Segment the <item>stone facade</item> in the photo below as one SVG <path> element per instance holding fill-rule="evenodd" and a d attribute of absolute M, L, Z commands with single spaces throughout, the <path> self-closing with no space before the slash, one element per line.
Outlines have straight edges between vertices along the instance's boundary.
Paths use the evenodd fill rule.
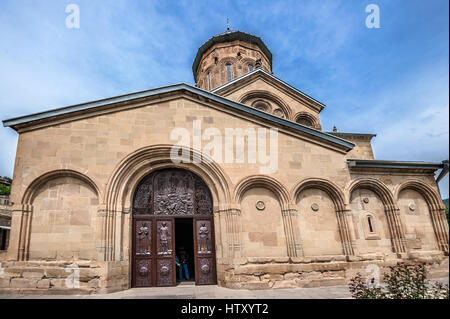
<path fill-rule="evenodd" d="M 232 82 L 208 93 L 195 88 L 177 87 L 153 94 L 134 96 L 64 113 L 55 113 L 37 120 L 4 121 L 19 133 L 11 199 L 13 203 L 12 230 L 7 256 L 1 256 L 5 274 L 0 279 L 0 290 L 4 292 L 19 291 L 31 293 L 85 293 L 110 292 L 130 288 L 132 284 L 132 203 L 135 189 L 140 180 L 152 172 L 168 167 L 189 170 L 201 178 L 211 191 L 214 208 L 214 230 L 218 285 L 238 289 L 262 289 L 343 284 L 369 264 L 377 264 L 384 272 L 386 267 L 402 262 L 425 262 L 434 277 L 448 276 L 448 228 L 434 175 L 440 165 L 374 165 L 370 166 L 350 165 L 349 158 L 374 161 L 369 136 L 352 133 L 344 137 L 321 132 L 319 114 L 324 105 L 271 76 L 269 62 L 262 58 L 262 67 L 236 78 L 241 72 L 237 64 Z M 195 147 L 187 148 L 191 159 L 203 155 L 209 160 L 187 163 L 173 163 L 170 150 L 175 143 L 170 133 L 177 128 L 185 128 L 191 137 L 197 134 L 192 122 L 199 120 L 202 130 L 214 129 L 217 135 L 226 136 L 226 129 L 278 129 L 278 169 L 272 174 L 261 174 L 258 163 L 215 160 Z M 259 47 L 240 41 L 218 44 L 206 52 L 197 79 L 204 82 L 205 71 L 213 61 L 210 55 L 216 52 L 222 57 L 234 57 L 245 46 L 242 58 Z M 68 288 L 66 280 L 74 263 L 80 269 L 80 286 Z M 252 103 L 258 99 L 272 108 L 261 111 Z M 273 112 L 279 107 L 283 113 Z M 242 142 L 248 146 L 248 138 Z"/>

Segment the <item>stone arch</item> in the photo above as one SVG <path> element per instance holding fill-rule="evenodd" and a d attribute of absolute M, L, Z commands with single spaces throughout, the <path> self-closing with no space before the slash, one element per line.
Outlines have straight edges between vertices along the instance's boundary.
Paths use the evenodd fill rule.
<path fill-rule="evenodd" d="M 326 193 L 334 204 L 337 225 L 339 232 L 342 249 L 345 255 L 353 255 L 354 251 L 352 245 L 352 237 L 349 222 L 346 218 L 346 212 L 345 198 L 344 194 L 340 188 L 329 180 L 318 178 L 309 178 L 300 182 L 293 187 L 291 191 L 291 198 L 294 203 L 297 203 L 297 197 L 304 191 L 310 189 L 319 189 Z"/>
<path fill-rule="evenodd" d="M 297 123 L 311 127 L 315 128 L 318 127 L 318 122 L 316 117 L 315 117 L 311 114 L 307 112 L 298 112 L 294 117 L 294 121 Z M 310 124 L 303 124 L 299 122 L 304 121 L 310 122 L 308 123 Z"/>
<path fill-rule="evenodd" d="M 423 196 L 427 203 L 430 209 L 430 211 L 435 210 L 445 209 L 440 198 L 439 194 L 431 187 L 423 182 L 419 180 L 409 179 L 411 180 L 407 180 L 396 187 L 394 191 L 394 197 L 397 202 L 401 191 L 405 189 L 412 189 L 416 191 Z"/>
<path fill-rule="evenodd" d="M 358 189 L 366 189 L 375 193 L 382 202 L 386 219 L 388 230 L 390 237 L 392 248 L 395 253 L 406 253 L 406 242 L 404 228 L 399 215 L 399 211 L 393 194 L 383 182 L 373 178 L 362 178 L 351 181 L 347 188 L 347 197 L 346 202 L 350 203 L 353 192 Z"/>
<path fill-rule="evenodd" d="M 280 203 L 282 210 L 288 209 L 290 201 L 289 198 L 289 194 L 285 188 L 280 182 L 273 178 L 268 176 L 260 175 L 256 175 L 247 177 L 240 181 L 236 186 L 233 198 L 235 203 L 238 204 L 241 202 L 242 198 L 246 191 L 252 188 L 257 187 L 267 188 L 275 194 Z"/>
<path fill-rule="evenodd" d="M 294 203 L 300 192 L 306 189 L 313 188 L 321 189 L 328 194 L 333 201 L 336 211 L 341 211 L 345 210 L 345 198 L 344 194 L 339 187 L 330 181 L 325 179 L 317 178 L 310 178 L 302 181 L 297 184 L 292 188 L 291 193 L 291 198 Z"/>
<path fill-rule="evenodd" d="M 249 72 L 248 67 L 248 65 L 251 65 L 253 68 L 254 71 L 255 67 L 255 60 L 250 58 L 244 58 L 240 60 L 240 62 L 243 68 L 245 74 Z"/>
<path fill-rule="evenodd" d="M 392 193 L 385 184 L 378 180 L 373 178 L 366 178 L 362 179 L 358 179 L 351 182 L 346 189 L 347 189 L 347 197 L 346 202 L 349 203 L 352 195 L 353 191 L 359 188 L 363 188 L 368 189 L 372 191 L 377 194 L 383 203 L 384 207 L 389 210 L 397 210 L 396 201 L 395 203 L 394 197 Z"/>
<path fill-rule="evenodd" d="M 70 177 L 78 179 L 86 183 L 95 193 L 100 200 L 101 194 L 100 190 L 95 182 L 91 178 L 84 174 L 74 170 L 66 169 L 61 169 L 59 170 L 53 170 L 43 174 L 33 180 L 27 188 L 24 193 L 21 203 L 23 205 L 32 205 L 35 194 L 39 191 L 39 187 L 43 185 L 47 182 L 53 179 L 57 178 L 66 177 Z"/>
<path fill-rule="evenodd" d="M 295 251 L 294 233 L 291 228 L 293 224 L 290 220 L 289 201 L 289 196 L 283 185 L 275 179 L 271 177 L 262 175 L 257 175 L 248 177 L 239 182 L 235 189 L 234 198 L 240 218 L 243 251 L 246 257 L 277 257 L 296 256 Z"/>
<path fill-rule="evenodd" d="M 221 72 L 225 72 L 225 77 L 226 75 L 226 65 L 229 64 L 230 64 L 231 68 L 231 80 L 237 78 L 237 65 L 239 64 L 239 60 L 238 59 L 234 57 L 228 56 L 229 57 L 225 57 L 220 60 L 217 65 L 218 67 L 219 73 Z"/>
<path fill-rule="evenodd" d="M 227 56 L 229 57 L 225 57 L 220 60 L 219 60 L 218 64 L 219 68 L 223 68 L 226 64 L 236 65 L 239 61 L 235 57 Z"/>
<path fill-rule="evenodd" d="M 259 98 L 271 102 L 277 106 L 272 109 L 280 108 L 284 113 L 286 119 L 290 120 L 292 117 L 292 113 L 291 109 L 281 98 L 274 94 L 266 91 L 258 90 L 252 90 L 254 91 L 247 92 L 238 98 L 238 102 L 245 104 L 250 100 Z"/>
<path fill-rule="evenodd" d="M 268 101 L 262 99 L 258 99 L 254 101 L 253 101 L 251 106 L 254 108 L 255 108 L 268 113 L 271 113 L 272 109 L 272 107 Z"/>
<path fill-rule="evenodd" d="M 20 223 L 17 229 L 17 242 L 13 243 L 11 246 L 17 247 L 17 260 L 28 260 L 30 256 L 30 241 L 32 234 L 32 226 L 35 212 L 35 200 L 43 190 L 44 186 L 51 181 L 63 178 L 71 178 L 81 182 L 88 189 L 93 193 L 97 202 L 101 197 L 101 193 L 96 183 L 89 177 L 84 174 L 74 170 L 66 169 L 58 169 L 49 171 L 37 177 L 29 184 L 24 193 L 21 200 L 22 208 Z M 92 201 L 88 204 L 92 208 Z"/>
<path fill-rule="evenodd" d="M 428 207 L 432 225 L 439 249 L 448 253 L 449 249 L 449 226 L 444 213 L 445 208 L 437 191 L 422 181 L 413 179 L 409 179 L 397 186 L 394 191 L 396 202 L 400 201 L 400 196 L 403 190 L 407 190 L 409 189 L 415 191 L 423 197 Z"/>
<path fill-rule="evenodd" d="M 140 180 L 154 171 L 166 168 L 180 168 L 190 171 L 198 176 L 205 182 L 209 189 L 213 198 L 213 206 L 214 213 L 227 209 L 230 203 L 231 198 L 229 191 L 231 183 L 228 177 L 218 164 L 204 154 L 190 148 L 184 147 L 179 147 L 184 151 L 188 151 L 190 155 L 190 163 L 174 163 L 171 159 L 171 152 L 173 145 L 156 145 L 141 148 L 130 154 L 120 161 L 109 178 L 105 193 L 105 203 L 102 216 L 104 219 L 102 223 L 105 246 L 105 260 L 113 260 L 124 251 L 123 247 L 117 245 L 129 239 L 125 234 L 117 233 L 115 226 L 116 218 L 120 218 L 124 214 L 128 214 L 132 206 L 133 195 Z M 126 232 L 128 228 L 124 226 L 121 232 Z"/>
<path fill-rule="evenodd" d="M 219 165 L 204 154 L 190 148 L 180 147 L 183 150 L 187 150 L 190 154 L 191 163 L 180 163 L 176 164 L 171 161 L 170 153 L 173 145 L 155 145 L 139 149 L 125 157 L 115 168 L 108 181 L 105 193 L 105 202 L 108 208 L 122 209 L 130 206 L 133 193 L 139 181 L 146 175 L 152 172 L 163 168 L 174 167 L 182 168 L 193 172 L 203 179 L 211 191 L 215 207 L 217 208 L 230 202 L 229 186 L 231 183 L 229 178 Z M 194 163 L 197 159 L 199 163 Z M 205 158 L 203 161 L 201 157 Z"/>

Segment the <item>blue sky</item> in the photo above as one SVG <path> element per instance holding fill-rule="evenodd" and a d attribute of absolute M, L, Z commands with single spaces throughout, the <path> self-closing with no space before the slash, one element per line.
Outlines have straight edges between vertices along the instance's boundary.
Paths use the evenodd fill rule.
<path fill-rule="evenodd" d="M 321 116 L 322 127 L 329 132 L 335 124 L 341 132 L 377 133 L 373 143 L 376 159 L 439 161 L 449 158 L 449 0 L 419 0 L 245 1 L 191 1 L 59 0 L 32 1 L 18 0 L 1 0 L 0 7 L 0 120 L 44 110 L 181 82 L 194 84 L 191 68 L 197 49 L 212 36 L 225 31 L 227 17 L 233 30 L 239 30 L 260 36 L 273 54 L 273 70 L 275 75 L 327 105 Z M 17 134 L 9 128 L 0 128 L 0 175 L 12 175 L 17 139 Z M 366 6 L 372 3 L 380 6 L 381 29 L 369 29 L 365 27 Z M 66 6 L 73 3 L 80 7 L 80 29 L 66 29 Z M 440 185 L 443 197 L 448 198 L 448 175 Z"/>

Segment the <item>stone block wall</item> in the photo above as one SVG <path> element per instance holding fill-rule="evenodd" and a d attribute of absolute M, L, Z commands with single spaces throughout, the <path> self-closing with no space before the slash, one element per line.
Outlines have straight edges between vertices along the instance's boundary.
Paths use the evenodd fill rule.
<path fill-rule="evenodd" d="M 265 258 L 245 258 L 240 264 L 227 268 L 223 278 L 219 281 L 219 285 L 234 289 L 272 289 L 295 288 L 307 288 L 340 285 L 348 285 L 352 279 L 360 272 L 365 278 L 367 274 L 366 269 L 375 265 L 380 269 L 380 282 L 383 282 L 383 275 L 391 270 L 388 268 L 403 263 L 411 264 L 418 263 L 425 264 L 428 274 L 427 279 L 449 277 L 449 258 L 438 252 L 434 254 L 425 256 L 415 256 L 408 261 L 398 258 L 393 258 L 379 254 L 372 254 L 348 257 L 340 255 L 315 257 Z"/>
<path fill-rule="evenodd" d="M 84 294 L 109 293 L 123 290 L 129 288 L 129 268 L 128 263 L 120 262 L 85 262 L 61 261 L 55 262 L 33 261 L 2 261 L 3 273 L 0 277 L 0 294 L 9 294 L 13 293 L 20 294 Z M 79 278 L 78 285 L 72 278 Z"/>

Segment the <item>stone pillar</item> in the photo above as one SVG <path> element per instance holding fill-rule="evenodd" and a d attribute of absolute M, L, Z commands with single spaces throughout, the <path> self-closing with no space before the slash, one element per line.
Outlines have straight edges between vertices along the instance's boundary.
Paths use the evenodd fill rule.
<path fill-rule="evenodd" d="M 18 261 L 24 261 L 28 260 L 29 256 L 29 248 L 31 228 L 31 224 L 33 205 L 23 205 L 22 208 L 20 228 L 19 242 L 18 249 Z"/>
<path fill-rule="evenodd" d="M 242 247 L 241 242 L 241 233 L 242 229 L 241 224 L 241 213 L 240 209 L 227 209 L 225 215 L 226 227 L 227 233 L 228 255 L 231 258 L 238 258 L 242 255 L 241 251 Z"/>
<path fill-rule="evenodd" d="M 215 245 L 216 259 L 222 258 L 220 259 L 224 258 L 224 251 L 223 246 L 224 242 L 223 229 L 222 225 L 223 225 L 224 218 L 223 213 L 222 211 L 215 208 L 213 210 L 214 227 Z"/>
<path fill-rule="evenodd" d="M 303 255 L 302 247 L 298 239 L 298 233 L 296 236 L 296 230 L 297 228 L 295 223 L 294 225 L 294 217 L 297 210 L 288 208 L 281 211 L 286 240 L 287 252 L 289 257 L 298 257 L 297 251 L 300 250 L 301 255 Z"/>
<path fill-rule="evenodd" d="M 100 261 L 106 261 L 106 240 L 107 242 L 106 233 L 106 226 L 107 222 L 106 219 L 107 215 L 106 212 L 106 208 L 104 205 L 100 205 L 97 212 L 98 226 L 99 233 L 98 237 L 98 241 L 96 249 L 97 249 L 97 259 Z"/>
<path fill-rule="evenodd" d="M 354 255 L 354 251 L 353 247 L 355 246 L 354 237 L 352 233 L 353 227 L 350 226 L 352 222 L 350 221 L 351 216 L 348 210 L 338 210 L 336 212 L 339 230 L 340 231 L 343 248 L 344 255 Z"/>
<path fill-rule="evenodd" d="M 132 210 L 131 208 L 123 210 L 123 215 L 122 233 L 121 238 L 121 252 L 122 256 L 121 260 L 130 260 L 132 245 L 132 217 L 133 219 L 132 212 L 131 214 Z"/>
<path fill-rule="evenodd" d="M 115 231 L 115 215 L 113 210 L 107 209 L 106 214 L 106 257 L 105 261 L 113 261 L 114 259 L 114 247 L 115 243 L 114 239 Z"/>
<path fill-rule="evenodd" d="M 431 217 L 433 226 L 437 240 L 438 244 L 440 250 L 444 251 L 448 256 L 449 252 L 449 226 L 445 216 L 445 210 L 438 208 L 433 208 L 430 213 L 431 213 Z"/>
<path fill-rule="evenodd" d="M 402 224 L 400 218 L 400 212 L 398 208 L 394 207 L 386 207 L 385 210 L 389 227 L 390 229 L 391 239 L 393 247 L 395 253 L 399 254 L 406 253 L 406 240 Z"/>
<path fill-rule="evenodd" d="M 114 243 L 116 243 L 114 246 L 114 256 L 113 260 L 115 260 L 119 261 L 123 260 L 124 254 L 123 247 L 124 243 L 123 242 L 125 233 L 129 233 L 124 229 L 126 217 L 129 216 L 130 208 L 126 207 L 119 211 L 117 211 L 113 214 L 116 215 L 114 225 L 115 223 Z"/>
<path fill-rule="evenodd" d="M 294 247 L 295 245 L 296 256 L 304 256 L 304 254 L 301 236 L 299 225 L 298 217 L 299 213 L 298 213 L 297 209 L 291 209 L 289 214 L 292 225 L 293 232 L 294 236 Z"/>

